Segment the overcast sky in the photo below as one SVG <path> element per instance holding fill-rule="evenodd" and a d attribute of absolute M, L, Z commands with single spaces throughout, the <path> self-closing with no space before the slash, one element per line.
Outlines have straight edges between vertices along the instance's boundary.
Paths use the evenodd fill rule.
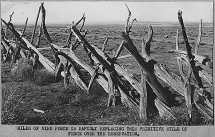
<path fill-rule="evenodd" d="M 128 2 L 118 1 L 120 2 L 106 1 L 93 1 L 95 2 L 79 1 L 61 2 L 45 1 L 44 6 L 46 10 L 46 19 L 47 23 L 70 23 L 73 21 L 78 21 L 82 16 L 84 12 L 85 14 L 87 23 L 94 23 L 98 22 L 107 23 L 114 23 L 125 22 L 127 18 L 128 12 L 125 3 L 127 4 L 132 14 L 131 19 L 135 18 L 139 21 L 149 21 L 160 22 L 167 21 L 178 22 L 177 14 L 178 10 L 182 10 L 183 14 L 183 19 L 187 22 L 191 21 L 198 22 L 202 18 L 204 22 L 213 22 L 213 2 Z M 9 16 L 14 10 L 14 14 L 12 20 L 13 23 L 20 23 L 24 24 L 27 17 L 29 17 L 29 23 L 34 23 L 36 18 L 37 13 L 41 2 L 40 1 L 34 2 L 23 2 L 25 1 L 17 2 L 13 2 L 1 1 L 1 16 L 4 20 L 9 21 Z"/>

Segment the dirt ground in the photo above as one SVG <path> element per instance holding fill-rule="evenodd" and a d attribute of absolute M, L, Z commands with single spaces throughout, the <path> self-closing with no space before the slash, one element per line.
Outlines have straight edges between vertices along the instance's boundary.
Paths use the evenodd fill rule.
<path fill-rule="evenodd" d="M 177 120 L 169 120 L 160 118 L 156 109 L 152 105 L 148 109 L 148 121 L 140 121 L 138 113 L 121 104 L 117 106 L 107 107 L 108 94 L 102 89 L 99 84 L 95 82 L 92 89 L 89 94 L 82 90 L 71 80 L 69 87 L 65 89 L 62 81 L 55 83 L 52 82 L 43 84 L 39 84 L 34 81 L 25 79 L 16 81 L 11 75 L 10 66 L 8 62 L 1 64 L 2 90 L 2 124 L 25 124 L 38 125 L 42 124 L 65 125 L 67 124 L 72 125 L 124 125 L 186 125 L 187 111 L 184 98 L 179 95 L 180 105 L 171 108 L 176 116 Z M 161 23 L 151 23 L 154 33 L 151 45 L 151 57 L 159 63 L 165 64 L 170 71 L 179 74 L 175 53 L 168 52 L 175 49 L 175 40 L 176 30 L 180 28 L 179 24 L 175 23 L 166 25 Z M 101 25 L 86 25 L 83 29 L 88 29 L 88 33 L 86 37 L 89 43 L 101 48 L 103 43 L 108 36 L 109 39 L 106 50 L 106 51 L 110 56 L 113 55 L 113 50 L 117 50 L 122 40 L 121 33 L 124 29 L 124 24 L 113 24 L 109 25 L 105 24 Z M 203 23 L 203 32 L 201 44 L 199 48 L 199 54 L 202 55 L 207 56 L 212 60 L 213 40 L 213 29 L 212 24 Z M 68 25 L 47 25 L 48 31 L 54 43 L 59 46 L 65 46 L 68 34 L 65 30 Z M 136 23 L 133 27 L 130 36 L 139 52 L 141 52 L 141 44 L 142 38 L 147 39 L 148 28 L 147 24 Z M 140 79 L 140 67 L 132 56 L 127 58 L 117 60 L 118 63 Z M 194 48 L 198 35 L 198 23 L 185 24 L 185 25 L 190 44 L 193 48 L 191 49 L 194 53 Z M 192 125 L 209 125 L 213 124 L 213 121 L 207 120 L 194 108 L 193 113 Z M 78 57 L 79 57 L 86 62 L 89 63 L 87 56 L 84 52 L 82 47 L 78 47 L 75 51 Z M 185 46 L 180 30 L 179 32 L 179 47 L 181 50 L 185 50 Z M 33 26 L 29 26 L 26 30 L 26 38 L 30 41 Z M 49 46 L 43 34 L 40 47 L 45 47 Z M 51 60 L 53 61 L 52 52 L 49 51 L 42 53 Z M 204 81 L 205 87 L 212 93 L 212 88 Z M 120 55 L 129 54 L 124 48 Z M 44 110 L 44 113 L 35 112 L 34 109 Z M 15 26 L 18 30 L 22 30 L 23 26 Z M 164 87 L 169 88 L 165 83 L 161 83 Z M 194 78 L 192 75 L 192 84 L 195 84 Z M 175 91 L 170 88 L 171 92 L 175 93 Z M 209 74 L 212 74 L 212 70 L 210 70 Z"/>

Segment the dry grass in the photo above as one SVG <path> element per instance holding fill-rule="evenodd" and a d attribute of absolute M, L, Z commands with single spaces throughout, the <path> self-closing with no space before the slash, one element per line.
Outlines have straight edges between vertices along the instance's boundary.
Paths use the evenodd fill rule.
<path fill-rule="evenodd" d="M 54 75 L 50 73 L 45 69 L 33 69 L 32 61 L 28 59 L 20 59 L 18 63 L 13 66 L 11 70 L 11 78 L 12 80 L 17 82 L 24 81 L 32 81 L 36 84 L 42 86 L 46 85 L 50 83 L 53 83 L 55 79 L 54 80 Z"/>
<path fill-rule="evenodd" d="M 183 97 L 180 97 L 181 102 L 179 106 L 171 108 L 177 119 L 175 120 L 168 120 L 159 117 L 156 109 L 152 105 L 148 109 L 148 120 L 144 122 L 139 119 L 138 111 L 137 113 L 121 104 L 115 107 L 107 107 L 107 100 L 108 96 L 106 92 L 102 89 L 98 83 L 94 83 L 92 89 L 89 94 L 82 90 L 72 81 L 67 89 L 64 89 L 63 82 L 53 83 L 53 76 L 48 73 L 44 70 L 32 70 L 32 63 L 28 61 L 21 61 L 13 72 L 13 79 L 2 84 L 2 124 L 39 124 L 64 125 L 68 124 L 73 125 L 83 124 L 88 125 L 92 125 L 96 124 L 103 125 L 114 125 L 112 124 L 121 125 L 187 125 L 186 121 L 187 117 L 187 110 L 185 106 Z M 154 30 L 154 34 L 151 49 L 151 55 L 153 59 L 160 63 L 164 63 L 172 71 L 178 74 L 178 66 L 173 54 L 167 52 L 170 50 L 175 49 L 175 38 L 176 30 L 180 26 L 164 27 L 162 28 L 157 26 L 155 27 L 152 26 Z M 122 40 L 119 36 L 123 30 L 124 25 L 98 25 L 96 26 L 85 26 L 89 30 L 89 34 L 86 37 L 89 43 L 96 45 L 101 48 L 106 37 L 110 38 L 107 46 L 107 50 L 117 49 Z M 60 46 L 64 45 L 68 34 L 64 32 L 65 26 L 47 26 L 54 43 Z M 139 52 L 141 52 L 141 40 L 143 36 L 146 40 L 148 27 L 140 25 L 134 26 L 130 35 Z M 140 73 L 140 69 L 133 57 L 116 61 L 122 65 L 132 73 L 139 77 Z M 205 44 L 200 46 L 199 54 L 203 55 L 207 55 L 212 59 L 211 44 L 213 39 L 203 35 L 202 42 Z M 213 125 L 213 121 L 209 121 L 205 119 L 193 108 L 193 120 L 192 125 Z M 187 28 L 187 33 L 190 38 L 191 46 L 194 46 L 194 42 L 198 34 L 198 26 Z M 79 48 L 74 52 L 85 61 L 89 64 L 89 60 L 83 52 L 83 48 Z M 46 39 L 42 36 L 41 47 L 45 47 L 49 44 Z M 26 29 L 26 35 L 27 39 L 30 39 L 32 27 Z M 34 112 L 32 108 L 43 110 L 45 114 Z M 203 28 L 204 32 L 208 35 L 212 28 Z M 179 44 L 180 49 L 185 50 L 182 39 Z M 129 53 L 124 49 L 121 54 L 123 55 Z M 165 35 L 171 36 L 168 38 L 164 38 Z"/>
<path fill-rule="evenodd" d="M 32 61 L 27 59 L 20 59 L 19 62 L 12 67 L 11 72 L 12 79 L 15 81 L 21 81 L 32 80 L 33 76 L 33 72 L 34 72 L 32 64 Z"/>

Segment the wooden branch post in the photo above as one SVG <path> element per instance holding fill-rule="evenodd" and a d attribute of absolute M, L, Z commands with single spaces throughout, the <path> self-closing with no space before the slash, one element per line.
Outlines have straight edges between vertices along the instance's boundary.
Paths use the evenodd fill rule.
<path fill-rule="evenodd" d="M 195 53 L 197 56 L 198 52 L 198 49 L 201 41 L 202 31 L 202 20 L 201 18 L 199 25 L 199 32 L 198 37 L 195 48 Z"/>
<path fill-rule="evenodd" d="M 42 31 L 42 22 L 39 29 L 39 33 L 37 37 L 38 37 L 37 40 L 36 44 L 36 48 L 39 48 L 39 44 L 41 39 Z"/>
<path fill-rule="evenodd" d="M 27 18 L 23 29 L 23 33 L 22 31 L 23 35 L 25 35 L 25 33 L 28 21 L 28 16 Z"/>
<path fill-rule="evenodd" d="M 184 58 L 178 57 L 177 58 L 177 62 L 179 66 L 179 71 L 183 80 L 183 85 L 185 89 L 184 94 L 185 99 L 186 101 L 186 105 L 188 109 L 188 114 L 191 121 L 192 115 L 192 107 L 193 101 L 192 103 L 193 98 L 192 100 L 191 85 L 191 81 L 190 83 L 192 71 L 191 67 L 189 63 L 189 61 L 187 62 L 183 61 L 187 64 L 188 68 L 189 66 L 187 74 L 185 75 L 183 71 L 184 69 L 183 70 L 182 59 Z M 189 60 L 185 57 L 184 61 L 185 60 Z"/>
<path fill-rule="evenodd" d="M 141 67 L 145 76 L 146 76 L 146 80 L 147 82 L 151 87 L 160 100 L 164 102 L 166 105 L 170 105 L 169 102 L 169 101 L 166 94 L 165 94 L 164 90 L 162 86 L 158 81 L 155 75 L 151 73 L 147 63 L 145 61 L 142 56 L 141 56 L 136 48 L 133 43 L 129 36 L 124 32 L 122 32 L 122 36 L 125 41 L 127 44 L 124 45 L 126 49 L 130 52 L 137 61 Z"/>
<path fill-rule="evenodd" d="M 140 95 L 140 106 L 139 104 L 140 110 L 139 115 L 141 119 L 146 120 L 147 120 L 147 91 L 146 82 L 146 78 L 144 74 L 143 70 L 141 70 L 141 79 L 142 91 Z M 145 45 L 144 47 L 145 42 L 144 44 L 144 40 L 143 38 L 142 49 L 142 55 L 143 57 L 145 53 L 144 51 Z"/>
<path fill-rule="evenodd" d="M 145 42 L 143 37 L 142 42 L 142 55 L 145 59 L 149 66 L 152 66 L 153 64 L 154 70 L 155 75 L 168 84 L 173 87 L 177 92 L 178 88 L 176 85 L 178 85 L 177 82 L 176 82 L 172 84 L 175 80 L 172 76 L 168 73 L 163 64 L 159 64 L 150 57 L 150 48 L 151 42 L 153 35 L 153 30 L 151 26 L 149 25 L 148 37 L 146 42 Z M 157 108 L 161 117 L 167 117 L 176 119 L 175 118 L 174 116 L 173 116 L 171 111 L 169 107 L 163 103 L 159 103 L 157 102 L 162 102 L 159 98 L 155 99 L 155 105 Z M 146 98 L 145 95 L 144 95 L 145 99 L 144 103 L 146 103 L 146 106 L 144 107 L 147 107 L 147 93 L 146 84 L 143 80 L 145 80 L 146 77 L 144 75 L 142 70 L 141 77 L 142 75 L 142 86 L 145 88 L 145 91 L 143 91 L 143 95 L 144 94 L 146 94 Z M 152 62 L 156 63 L 154 64 L 150 63 Z M 141 96 L 140 99 L 141 101 Z"/>
<path fill-rule="evenodd" d="M 119 75 L 116 71 L 111 65 L 111 64 L 107 62 L 109 60 L 105 60 L 95 49 L 95 48 L 92 47 L 85 39 L 76 28 L 74 25 L 72 28 L 73 35 L 74 34 L 79 41 L 84 43 L 84 44 L 87 48 L 92 54 L 94 58 L 96 64 L 96 59 L 97 61 L 97 62 L 101 63 L 101 64 L 105 69 L 109 73 L 110 73 L 112 79 L 115 84 L 117 85 L 123 99 L 126 100 L 126 101 L 131 107 L 136 108 L 138 103 L 136 100 L 134 100 L 131 98 L 130 97 L 125 85 L 124 85 L 122 80 Z"/>
<path fill-rule="evenodd" d="M 199 77 L 198 73 L 195 68 L 195 63 L 193 54 L 191 52 L 191 46 L 189 44 L 188 39 L 186 33 L 186 32 L 183 21 L 182 16 L 182 12 L 180 11 L 178 11 L 178 19 L 182 29 L 182 32 L 183 36 L 187 51 L 187 57 L 189 61 L 194 75 L 197 81 L 198 85 L 200 88 L 204 88 L 200 77 Z"/>
<path fill-rule="evenodd" d="M 78 64 L 88 71 L 92 77 L 95 75 L 95 69 L 94 69 L 88 65 L 86 64 L 77 57 L 74 52 L 70 49 L 65 48 L 61 49 L 61 48 L 54 44 L 52 44 L 54 48 L 58 49 L 59 51 L 63 52 L 69 56 L 71 58 Z M 104 75 L 98 75 L 96 78 L 97 82 L 102 86 L 107 93 L 109 93 L 108 88 L 108 83 L 103 76 Z M 90 90 L 88 85 L 88 91 Z"/>
<path fill-rule="evenodd" d="M 35 23 L 33 30 L 32 36 L 30 42 L 32 44 L 33 44 L 35 33 L 37 26 L 37 24 L 39 16 L 41 10 L 41 6 L 40 5 L 38 12 Z M 40 4 L 43 5 L 43 3 Z"/>
<path fill-rule="evenodd" d="M 201 95 L 200 92 L 194 93 L 194 95 L 197 94 L 201 100 L 194 99 L 194 103 L 199 110 L 200 112 L 204 112 L 202 113 L 207 116 L 209 111 L 213 110 L 212 104 L 209 100 L 210 96 L 203 85 L 201 78 L 200 78 L 198 70 L 196 68 L 194 59 L 195 57 L 191 52 L 191 46 L 189 44 L 184 25 L 182 16 L 182 12 L 180 11 L 178 11 L 178 19 L 181 26 L 182 30 L 183 37 L 186 45 L 187 52 L 187 56 L 188 62 L 190 65 L 193 72 L 195 78 L 200 89 L 201 93 L 202 91 Z M 204 107 L 201 107 L 202 106 Z"/>
<path fill-rule="evenodd" d="M 179 33 L 178 32 L 179 30 L 177 28 L 176 34 L 175 38 L 176 36 L 176 50 L 179 50 Z"/>

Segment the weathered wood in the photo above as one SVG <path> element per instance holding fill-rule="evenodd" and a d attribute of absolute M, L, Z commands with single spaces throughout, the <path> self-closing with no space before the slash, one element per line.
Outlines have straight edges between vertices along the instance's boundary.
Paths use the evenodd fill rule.
<path fill-rule="evenodd" d="M 140 83 L 135 76 L 130 73 L 121 67 L 119 64 L 115 63 L 114 64 L 113 63 L 114 67 L 118 74 L 119 74 L 125 78 L 131 85 L 132 86 L 137 90 L 137 93 L 138 91 L 140 95 L 142 91 L 142 87 Z M 96 52 L 103 58 L 108 61 L 109 61 L 110 66 L 111 65 L 111 61 L 110 63 L 111 58 L 105 53 L 103 52 L 95 46 L 93 44 L 92 46 L 94 49 L 95 47 Z M 99 62 L 97 61 L 96 61 L 97 63 Z"/>
<path fill-rule="evenodd" d="M 130 73 L 121 67 L 119 64 L 115 63 L 114 62 L 114 67 L 118 74 L 119 74 L 125 78 L 131 85 L 132 86 L 139 92 L 140 95 L 142 91 L 142 87 L 140 83 L 135 76 Z M 96 52 L 103 58 L 108 61 L 112 60 L 111 59 L 107 54 L 103 52 L 95 46 L 93 44 L 92 46 L 94 49 L 95 47 Z M 109 64 L 111 65 L 110 61 Z"/>
<path fill-rule="evenodd" d="M 147 120 L 147 93 L 146 80 L 146 76 L 144 74 L 143 70 L 141 70 L 141 79 L 142 91 L 140 95 L 140 102 L 139 109 L 140 107 L 139 114 L 140 118 L 144 120 Z M 142 56 L 144 56 L 145 52 L 144 47 L 145 49 L 145 44 L 143 39 L 142 46 Z"/>
<path fill-rule="evenodd" d="M 24 36 L 25 34 L 26 28 L 28 20 L 28 16 L 25 23 L 22 33 Z"/>
<path fill-rule="evenodd" d="M 164 117 L 176 119 L 172 114 L 171 109 L 167 106 L 161 101 L 157 98 L 155 100 L 155 104 L 158 109 L 160 117 Z"/>
<path fill-rule="evenodd" d="M 30 43 L 33 44 L 35 33 L 36 29 L 39 16 L 41 10 L 41 6 L 44 4 L 42 2 L 41 5 L 39 8 L 36 19 L 35 24 L 33 30 L 33 32 L 31 38 Z"/>
<path fill-rule="evenodd" d="M 195 58 L 191 52 L 191 46 L 189 44 L 188 39 L 186 33 L 186 31 L 184 25 L 182 15 L 182 13 L 179 9 L 178 14 L 178 19 L 182 29 L 182 32 L 183 36 L 187 51 L 187 57 L 190 63 L 194 76 L 197 81 L 199 87 L 204 89 L 201 79 L 198 74 L 198 73 L 195 68 L 195 63 L 194 58 Z"/>
<path fill-rule="evenodd" d="M 137 50 L 129 36 L 124 32 L 122 32 L 122 36 L 123 38 L 127 44 L 124 45 L 129 52 L 130 52 L 140 65 L 143 70 L 144 74 L 145 76 L 146 74 L 146 78 L 147 82 L 151 87 L 160 100 L 164 102 L 167 105 L 169 105 L 169 102 L 167 97 L 162 86 L 158 81 L 156 78 L 156 76 L 151 73 L 149 68 L 147 64 L 143 58 L 139 53 L 138 50 Z"/>
<path fill-rule="evenodd" d="M 206 67 L 212 68 L 213 67 L 212 64 L 212 60 L 207 57 L 195 54 L 193 54 L 195 62 L 196 61 L 197 61 L 203 65 L 208 66 Z M 174 52 L 180 55 L 181 57 L 181 55 L 186 56 L 187 56 L 187 52 L 182 50 L 172 50 L 172 52 Z"/>
<path fill-rule="evenodd" d="M 116 59 L 123 59 L 128 57 L 132 57 L 132 55 L 128 54 L 120 56 Z"/>
<path fill-rule="evenodd" d="M 87 88 L 86 84 L 80 76 L 81 75 L 77 73 L 77 69 L 76 69 L 73 67 L 75 66 L 71 67 L 70 72 L 71 75 L 75 81 L 78 86 L 82 89 L 87 91 L 88 88 Z"/>
<path fill-rule="evenodd" d="M 9 17 L 9 22 L 11 22 L 13 14 L 14 14 L 14 10 L 10 16 L 9 14 L 10 19 Z"/>
<path fill-rule="evenodd" d="M 115 87 L 111 76 L 109 72 L 106 72 L 106 74 L 108 81 L 108 87 L 109 93 L 108 102 L 108 106 L 112 106 L 111 105 L 115 106 L 115 97 L 114 93 Z"/>
<path fill-rule="evenodd" d="M 84 43 L 86 46 L 90 51 L 99 61 L 105 68 L 106 69 L 110 72 L 112 77 L 116 83 L 117 84 L 123 89 L 125 89 L 122 91 L 126 91 L 125 87 L 123 85 L 122 81 L 119 76 L 114 69 L 115 68 L 110 67 L 112 66 L 108 64 L 107 61 L 102 58 L 95 50 L 83 37 L 77 29 L 73 26 L 72 29 L 74 35 L 78 38 L 80 42 L 84 42 Z"/>
<path fill-rule="evenodd" d="M 37 40 L 36 44 L 36 48 L 39 48 L 39 44 L 41 39 L 42 31 L 42 22 L 39 29 L 39 33 L 37 37 L 38 37 Z"/>
<path fill-rule="evenodd" d="M 124 41 L 122 41 L 114 56 L 115 60 L 116 59 L 120 56 L 119 55 L 121 52 L 123 48 Z"/>
<path fill-rule="evenodd" d="M 128 92 L 126 95 L 125 91 L 126 92 L 125 86 L 122 83 L 122 81 L 117 81 L 120 80 L 121 80 L 118 74 L 115 72 L 114 71 L 111 67 L 111 63 L 109 61 L 109 63 L 98 53 L 97 52 L 95 47 L 93 47 L 90 45 L 88 43 L 84 38 L 84 41 L 82 36 L 81 38 L 80 32 L 79 34 L 75 27 L 72 30 L 74 34 L 80 41 L 83 40 L 85 44 L 87 44 L 88 47 L 90 47 L 90 51 L 93 53 L 94 53 L 92 57 L 92 58 L 95 62 L 96 63 L 101 63 L 100 67 L 104 67 L 107 68 L 104 66 L 108 66 L 106 67 L 109 68 L 104 70 L 104 74 L 107 76 L 108 74 L 106 73 L 110 73 L 112 78 L 113 78 L 114 81 L 117 86 L 117 87 L 119 90 L 123 101 L 125 101 L 124 103 L 126 102 L 128 106 L 132 107 L 133 108 L 138 108 L 137 103 L 138 102 L 134 102 L 130 96 L 129 98 Z M 103 62 L 104 64 L 104 65 L 102 64 Z M 97 57 L 94 56 L 96 55 Z M 112 73 L 109 72 L 114 72 Z"/>
<path fill-rule="evenodd" d="M 91 88 L 93 83 L 98 75 L 99 65 L 97 65 L 92 75 L 89 83 L 88 86 L 87 92 L 89 93 L 89 92 Z"/>
<path fill-rule="evenodd" d="M 208 71 L 210 72 L 212 70 L 201 63 L 197 61 L 196 63 L 195 61 L 196 65 L 196 70 L 198 71 L 199 75 L 202 79 L 205 79 L 212 87 L 212 76 L 208 74 L 207 70 Z M 178 56 L 180 57 L 180 58 L 184 60 L 186 64 L 190 64 L 189 63 L 188 59 L 184 59 L 186 58 L 186 54 L 182 54 Z"/>
<path fill-rule="evenodd" d="M 89 72 L 91 76 L 93 76 L 95 71 L 95 69 L 94 69 L 88 65 L 86 64 L 78 58 L 75 54 L 71 49 L 67 49 L 67 51 L 67 53 L 65 48 L 64 47 L 63 50 L 64 50 L 63 52 L 68 54 L 69 58 L 70 57 L 77 63 Z M 102 75 L 98 75 L 96 79 L 98 83 L 102 86 L 107 93 L 109 93 L 108 88 L 108 83 Z M 61 48 L 56 45 L 52 43 L 53 47 L 59 50 L 62 49 L 62 48 Z"/>
<path fill-rule="evenodd" d="M 201 114 L 205 116 L 205 117 L 209 119 L 213 119 L 213 105 L 206 99 L 208 98 L 204 98 L 204 96 L 201 90 L 196 92 L 195 91 L 194 98 L 194 103 L 197 108 Z"/>
<path fill-rule="evenodd" d="M 125 4 L 128 11 L 128 17 L 126 21 L 125 29 L 127 30 L 125 30 L 127 34 L 128 33 L 130 32 L 129 27 L 129 23 L 128 25 L 131 15 L 131 13 L 127 5 L 128 4 Z"/>
<path fill-rule="evenodd" d="M 106 38 L 103 44 L 102 49 L 103 53 L 105 51 L 108 40 L 108 38 Z"/>
<path fill-rule="evenodd" d="M 139 110 L 140 108 L 139 113 L 139 115 L 141 119 L 146 120 L 147 120 L 147 91 L 146 84 L 146 80 L 145 80 L 146 78 L 143 72 L 141 70 L 141 79 L 142 91 L 140 95 L 140 101 Z"/>
<path fill-rule="evenodd" d="M 189 68 L 188 67 L 188 71 L 186 75 L 185 75 L 183 71 L 182 60 L 179 56 L 177 59 L 177 60 L 179 67 L 179 71 L 181 75 L 181 76 L 183 79 L 184 87 L 186 90 L 184 92 L 184 96 L 186 101 L 186 105 L 188 109 L 188 113 L 190 120 L 192 115 L 191 112 L 192 114 L 192 102 L 193 104 L 192 99 L 193 101 L 192 97 L 191 88 L 191 84 L 190 79 L 191 81 L 191 76 L 192 72 L 190 64 L 187 64 Z M 189 59 L 184 59 L 187 60 Z"/>
<path fill-rule="evenodd" d="M 143 48 L 142 49 L 142 53 L 144 53 L 143 56 L 146 52 L 146 55 L 150 56 L 150 51 L 151 43 L 153 35 L 153 30 L 151 25 L 149 25 L 148 28 L 149 28 L 148 33 L 148 37 L 146 41 L 146 43 L 147 44 L 141 45 L 146 48 Z M 143 52 L 144 49 L 146 50 L 144 51 Z M 144 41 L 144 40 L 143 39 L 143 41 Z M 142 44 L 143 44 L 143 43 L 142 42 Z M 145 45 L 146 46 L 144 46 L 144 45 Z"/>
<path fill-rule="evenodd" d="M 61 48 L 56 45 L 52 44 L 52 46 L 56 48 L 57 50 L 58 48 L 58 52 L 56 52 L 56 54 L 60 59 L 59 65 L 61 65 L 62 64 L 64 68 L 64 86 L 67 87 L 68 83 L 69 71 L 71 76 L 75 81 L 76 83 L 81 89 L 86 90 L 88 89 L 86 85 L 86 83 L 82 77 L 81 74 L 80 70 L 78 68 L 77 64 L 73 61 L 69 55 L 70 55 L 70 49 L 68 48 Z M 57 76 L 59 72 L 59 68 L 62 66 L 57 66 L 57 68 L 55 72 L 55 76 Z"/>
<path fill-rule="evenodd" d="M 197 101 L 194 97 L 194 102 L 199 111 L 204 111 L 203 115 L 204 114 L 207 118 L 208 111 L 205 110 L 209 110 L 206 108 L 209 107 L 211 109 L 213 109 L 213 105 L 212 104 L 209 100 L 208 97 L 210 96 L 206 94 L 208 94 L 208 93 L 203 85 L 201 78 L 200 78 L 198 70 L 196 68 L 195 64 L 194 57 L 191 52 L 191 48 L 188 41 L 185 28 L 184 25 L 182 17 L 182 12 L 180 11 L 178 11 L 178 17 L 180 25 L 181 25 L 183 37 L 186 45 L 187 53 L 187 57 L 191 66 L 194 76 L 200 89 L 201 92 L 202 90 L 202 92 L 201 96 L 199 92 L 198 91 L 199 97 L 199 99 L 200 97 L 202 101 L 203 99 L 205 104 L 204 109 L 202 109 L 198 107 L 198 103 L 195 103 L 196 102 L 201 101 L 199 100 Z"/>
<path fill-rule="evenodd" d="M 142 40 L 142 57 L 144 57 L 146 61 L 149 65 L 153 65 L 154 70 L 153 70 L 155 75 L 162 80 L 168 84 L 174 88 L 172 89 L 174 89 L 182 94 L 183 94 L 184 91 L 181 91 L 181 87 L 179 85 L 178 87 L 178 82 L 176 82 L 174 78 L 170 75 L 165 66 L 162 64 L 154 63 L 156 64 L 150 64 L 153 60 L 150 56 L 150 47 L 153 35 L 153 30 L 151 26 L 150 24 L 149 26 L 148 37 L 145 43 L 144 38 Z M 161 102 L 158 98 L 157 100 L 155 100 L 155 104 L 158 110 L 161 117 L 162 117 L 167 114 L 168 117 L 173 117 L 173 115 L 172 115 L 169 107 L 162 103 L 160 104 L 156 104 L 156 103 Z M 146 77 L 143 73 L 143 71 L 141 71 L 141 79 L 143 82 L 143 78 L 145 82 Z M 147 89 L 144 81 L 141 85 L 145 87 L 145 93 Z M 145 100 L 147 100 L 147 97 L 145 97 Z M 156 62 L 155 60 L 154 62 Z M 146 92 L 145 94 L 147 94 Z M 145 103 L 144 101 L 143 103 Z M 146 105 L 145 107 L 147 107 Z"/>
<path fill-rule="evenodd" d="M 19 34 L 14 27 L 12 23 L 8 22 L 10 23 L 6 23 L 1 17 L 2 22 L 7 26 L 7 29 L 8 27 L 15 36 L 21 43 L 23 45 L 19 45 L 24 49 L 29 50 L 26 43 L 25 43 L 21 37 L 23 35 L 19 35 L 23 33 L 21 33 Z"/>
<path fill-rule="evenodd" d="M 10 43 L 4 38 L 6 37 L 2 37 L 1 40 L 1 45 L 5 53 L 0 53 L 3 54 L 3 62 L 9 61 L 8 60 L 8 58 L 11 57 L 15 49 L 15 47 L 13 48 L 11 44 L 10 46 Z"/>
<path fill-rule="evenodd" d="M 20 54 L 22 58 L 26 59 L 27 58 L 22 48 L 21 47 L 19 42 L 14 42 L 16 43 L 10 43 L 11 45 L 15 45 L 11 47 L 14 47 L 14 52 L 12 56 L 12 63 L 16 63 L 18 55 Z"/>
<path fill-rule="evenodd" d="M 202 31 L 202 20 L 201 18 L 199 25 L 199 32 L 196 44 L 195 48 L 195 52 L 193 53 L 198 54 L 198 49 L 201 41 Z"/>
<path fill-rule="evenodd" d="M 37 48 L 38 51 L 49 50 L 51 50 L 51 47 L 45 47 L 41 48 Z"/>
<path fill-rule="evenodd" d="M 176 36 L 176 50 L 179 50 L 179 33 L 178 32 L 179 30 L 177 28 L 176 34 L 175 38 Z"/>
<path fill-rule="evenodd" d="M 49 72 L 54 73 L 55 67 L 54 68 L 54 63 L 53 63 L 50 61 L 40 53 L 37 49 L 37 48 L 34 47 L 27 39 L 22 37 L 22 40 L 26 43 L 27 47 L 32 49 L 39 57 L 39 60 L 41 63 Z M 21 32 L 18 33 L 21 34 Z"/>
<path fill-rule="evenodd" d="M 174 78 L 177 77 L 177 74 L 174 74 L 167 71 L 169 70 L 167 70 L 165 65 L 163 64 L 158 64 L 158 63 L 154 65 L 154 71 L 155 75 L 169 85 L 176 91 L 183 96 L 184 96 L 184 92 L 186 91 L 186 87 L 185 89 L 182 83 L 184 83 L 180 80 L 182 79 L 178 79 Z"/>
<path fill-rule="evenodd" d="M 115 86 L 118 90 L 119 89 L 121 97 L 122 97 L 121 99 L 123 103 L 129 107 L 134 109 L 138 111 L 139 111 L 139 106 L 138 108 L 139 102 L 133 98 L 129 95 L 125 93 L 125 89 L 122 89 L 121 86 L 120 86 L 116 83 L 115 82 Z M 103 51 L 97 49 L 96 47 L 92 45 L 95 49 L 97 51 L 101 51 L 97 53 L 105 60 L 107 60 L 108 56 L 104 56 L 104 52 L 101 52 Z M 103 70 L 103 67 L 105 66 L 101 65 L 100 66 L 101 71 L 102 70 L 106 77 L 108 77 L 111 73 L 105 69 Z M 99 60 L 93 56 L 94 57 L 92 57 L 95 62 L 95 63 L 99 63 Z M 116 69 L 116 65 L 118 68 L 119 66 L 119 65 L 117 66 L 115 63 L 114 66 L 117 71 L 119 69 Z M 133 84 L 137 85 L 134 83 L 133 83 Z M 124 85 L 123 87 L 125 87 Z"/>
<path fill-rule="evenodd" d="M 202 78 L 212 86 L 213 86 L 213 83 L 212 76 L 208 74 L 208 72 L 203 69 L 201 70 L 199 70 L 199 76 Z"/>

